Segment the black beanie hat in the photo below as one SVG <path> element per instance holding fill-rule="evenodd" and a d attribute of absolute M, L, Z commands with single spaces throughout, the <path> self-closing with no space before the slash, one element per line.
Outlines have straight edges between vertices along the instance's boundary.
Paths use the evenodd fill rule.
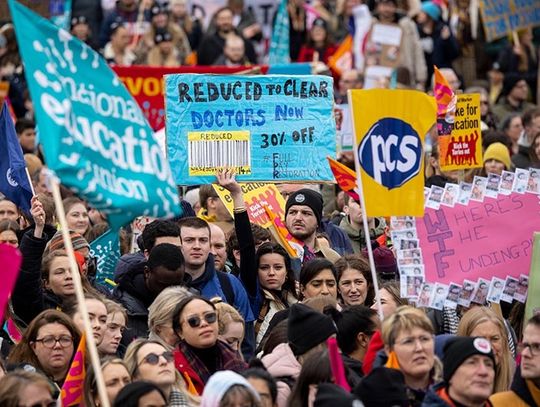
<path fill-rule="evenodd" d="M 491 343 L 486 339 L 482 337 L 463 337 L 459 336 L 448 340 L 444 347 L 443 368 L 443 378 L 446 383 L 448 383 L 457 369 L 458 369 L 465 360 L 474 355 L 479 355 L 488 356 L 492 361 L 495 366 L 495 360 L 491 345 Z"/>
<path fill-rule="evenodd" d="M 339 386 L 329 383 L 322 383 L 318 385 L 316 396 L 313 405 L 315 407 L 361 407 L 362 403 L 349 393 Z"/>
<path fill-rule="evenodd" d="M 323 199 L 320 193 L 310 189 L 305 188 L 297 191 L 290 195 L 286 203 L 285 212 L 285 217 L 287 217 L 288 211 L 291 206 L 296 205 L 302 205 L 310 207 L 313 211 L 317 220 L 318 225 L 320 226 L 322 217 L 323 207 Z"/>
<path fill-rule="evenodd" d="M 373 369 L 368 375 L 363 378 L 353 391 L 362 401 L 366 407 L 406 406 L 409 406 L 409 402 L 406 389 L 404 375 L 400 370 L 384 367 L 379 367 Z"/>
<path fill-rule="evenodd" d="M 510 93 L 515 86 L 520 80 L 524 79 L 521 75 L 517 74 L 512 74 L 508 75 L 505 75 L 505 77 L 503 83 L 503 87 L 501 91 L 501 95 L 506 96 Z"/>
<path fill-rule="evenodd" d="M 328 316 L 318 312 L 303 304 L 298 303 L 291 306 L 288 320 L 287 335 L 290 347 L 295 355 L 301 355 L 323 342 L 332 335 L 337 333 L 336 327 L 334 321 Z"/>

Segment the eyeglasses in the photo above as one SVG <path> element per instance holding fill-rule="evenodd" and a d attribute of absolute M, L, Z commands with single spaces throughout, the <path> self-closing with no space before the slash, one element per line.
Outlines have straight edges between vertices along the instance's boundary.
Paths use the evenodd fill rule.
<path fill-rule="evenodd" d="M 172 352 L 168 351 L 165 352 L 159 355 L 155 353 L 151 353 L 144 357 L 142 361 L 140 362 L 138 366 L 142 365 L 143 363 L 147 363 L 151 365 L 157 365 L 159 362 L 160 357 L 163 357 L 166 361 L 168 363 L 174 361 L 174 356 Z"/>
<path fill-rule="evenodd" d="M 190 327 L 195 328 L 199 327 L 201 325 L 202 319 L 198 316 L 193 316 L 188 318 L 184 321 L 188 323 Z M 203 316 L 203 319 L 209 324 L 215 323 L 217 320 L 217 314 L 214 312 L 209 312 Z"/>
<path fill-rule="evenodd" d="M 532 356 L 538 356 L 540 353 L 540 343 L 531 343 L 523 342 L 519 344 L 518 345 L 518 349 L 519 353 L 523 353 L 528 347 Z"/>
<path fill-rule="evenodd" d="M 409 348 L 414 348 L 414 347 L 418 342 L 422 348 L 423 348 L 432 343 L 433 341 L 433 336 L 427 335 L 423 335 L 416 338 L 412 337 L 410 337 L 406 338 L 398 342 L 396 342 L 396 344 Z"/>
<path fill-rule="evenodd" d="M 65 348 L 71 345 L 73 345 L 73 340 L 72 336 L 64 335 L 57 338 L 53 336 L 47 336 L 43 338 L 39 339 L 36 339 L 35 342 L 40 342 L 47 348 L 51 348 L 51 349 L 57 344 L 55 343 L 59 343 L 62 348 Z"/>

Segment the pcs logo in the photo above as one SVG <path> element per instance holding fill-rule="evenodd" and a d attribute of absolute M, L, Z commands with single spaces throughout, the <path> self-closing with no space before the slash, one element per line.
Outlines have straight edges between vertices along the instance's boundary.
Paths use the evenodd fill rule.
<path fill-rule="evenodd" d="M 422 145 L 420 137 L 410 124 L 396 118 L 382 118 L 371 127 L 358 149 L 359 162 L 364 171 L 379 184 L 391 189 L 400 187 L 419 173 L 421 167 L 422 151 Z"/>

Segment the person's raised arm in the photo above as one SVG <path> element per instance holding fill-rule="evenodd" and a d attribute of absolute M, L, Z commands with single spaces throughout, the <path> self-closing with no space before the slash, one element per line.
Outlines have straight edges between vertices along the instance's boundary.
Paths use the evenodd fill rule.
<path fill-rule="evenodd" d="M 217 171 L 217 177 L 219 185 L 229 191 L 233 200 L 235 230 L 238 241 L 240 253 L 240 268 L 239 277 L 243 284 L 249 296 L 253 298 L 257 296 L 257 280 L 258 276 L 255 255 L 255 241 L 251 230 L 251 226 L 245 205 L 241 187 L 236 180 L 233 169 L 226 169 Z"/>
<path fill-rule="evenodd" d="M 44 309 L 43 289 L 41 275 L 41 268 L 42 258 L 47 242 L 47 237 L 43 235 L 43 230 L 45 223 L 45 212 L 42 205 L 37 196 L 33 196 L 31 203 L 31 213 L 35 223 L 35 228 L 26 232 L 22 237 L 19 249 L 23 257 L 21 268 L 11 299 L 15 315 L 20 319 L 27 324 L 38 314 Z"/>

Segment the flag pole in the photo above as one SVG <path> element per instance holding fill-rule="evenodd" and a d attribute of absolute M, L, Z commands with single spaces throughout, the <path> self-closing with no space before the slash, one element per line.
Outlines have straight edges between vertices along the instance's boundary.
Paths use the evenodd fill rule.
<path fill-rule="evenodd" d="M 365 233 L 366 245 L 368 253 L 368 257 L 375 294 L 375 301 L 377 305 L 377 309 L 380 320 L 383 321 L 384 318 L 379 290 L 378 278 L 375 266 L 369 230 L 363 187 L 360 167 L 359 162 L 356 130 L 356 126 L 353 126 L 354 138 L 354 149 L 353 149 L 355 161 L 355 167 L 357 175 L 356 179 L 357 185 L 357 194 L 359 195 L 363 221 L 364 233 Z M 349 106 L 352 106 L 352 100 L 351 91 L 347 90 Z"/>
<path fill-rule="evenodd" d="M 100 361 L 96 345 L 91 326 L 82 286 L 79 269 L 76 262 L 74 251 L 68 227 L 59 187 L 59 180 L 53 175 L 49 178 L 52 193 L 56 208 L 57 215 L 61 228 L 63 240 L 68 257 L 72 278 L 74 283 L 79 312 L 80 312 L 83 319 L 84 330 L 91 362 L 95 375 L 98 393 L 102 407 L 110 407 L 105 385 L 102 374 Z"/>
<path fill-rule="evenodd" d="M 31 177 L 28 170 L 28 168 L 25 164 L 25 172 L 27 176 L 31 190 L 33 196 L 35 196 L 36 195 L 32 181 Z"/>

